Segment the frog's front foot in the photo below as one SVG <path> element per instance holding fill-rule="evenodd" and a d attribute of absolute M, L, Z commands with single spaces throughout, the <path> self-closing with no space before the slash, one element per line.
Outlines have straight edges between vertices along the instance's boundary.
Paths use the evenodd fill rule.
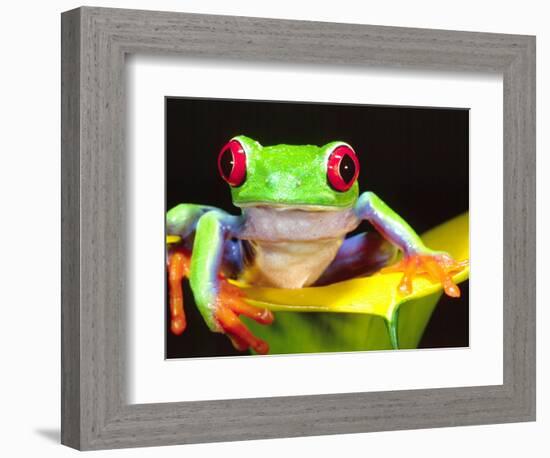
<path fill-rule="evenodd" d="M 250 348 L 259 354 L 267 354 L 269 351 L 269 345 L 264 341 L 256 337 L 252 333 L 240 319 L 239 316 L 242 315 L 250 318 L 261 324 L 268 325 L 273 322 L 274 317 L 271 311 L 252 306 L 245 301 L 243 291 L 239 288 L 229 283 L 226 279 L 222 278 L 220 282 L 220 287 L 216 302 L 216 306 L 214 316 L 222 329 L 230 339 L 237 350 L 244 351 Z"/>
<path fill-rule="evenodd" d="M 448 253 L 442 252 L 431 252 L 425 253 L 418 253 L 406 255 L 399 261 L 395 264 L 382 269 L 382 273 L 400 272 L 404 272 L 398 288 L 399 292 L 404 295 L 410 294 L 413 288 L 412 283 L 416 275 L 426 274 L 433 281 L 440 282 L 447 296 L 456 297 L 460 297 L 460 290 L 453 280 L 453 276 L 464 268 L 468 264 L 468 260 L 458 262 L 451 257 Z"/>

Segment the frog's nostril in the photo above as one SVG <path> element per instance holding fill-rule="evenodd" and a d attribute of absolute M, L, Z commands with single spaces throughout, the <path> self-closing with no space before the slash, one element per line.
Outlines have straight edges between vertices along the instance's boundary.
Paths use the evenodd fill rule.
<path fill-rule="evenodd" d="M 294 177 L 291 177 L 288 181 L 288 185 L 294 188 L 300 187 L 301 185 L 301 181 L 298 179 Z"/>

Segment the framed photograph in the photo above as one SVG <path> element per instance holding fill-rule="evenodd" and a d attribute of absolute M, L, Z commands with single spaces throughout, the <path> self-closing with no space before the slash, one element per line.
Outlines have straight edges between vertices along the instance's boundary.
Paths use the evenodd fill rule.
<path fill-rule="evenodd" d="M 535 420 L 535 38 L 526 36 L 83 7 L 62 14 L 62 444 L 84 450 L 526 421 Z"/>
<path fill-rule="evenodd" d="M 446 222 L 431 233 L 433 248 L 452 251 L 458 262 L 467 263 L 469 239 L 468 220 L 469 198 L 468 109 L 419 108 L 365 105 L 166 97 L 166 194 L 168 250 L 168 274 L 188 269 L 201 218 L 213 208 L 231 214 L 236 205 L 241 208 L 246 226 L 225 243 L 226 252 L 218 269 L 228 279 L 219 281 L 222 287 L 237 279 L 256 289 L 242 288 L 225 298 L 228 303 L 253 296 L 258 307 L 250 308 L 246 328 L 254 328 L 252 335 L 241 329 L 251 341 L 248 349 L 236 349 L 226 331 L 212 334 L 198 310 L 190 284 L 173 275 L 168 281 L 166 359 L 176 358 L 245 355 L 253 353 L 286 354 L 376 350 L 414 348 L 469 347 L 467 266 L 457 265 L 455 279 L 466 282 L 450 296 L 432 292 L 435 284 L 418 275 L 412 292 L 394 295 L 400 286 L 386 283 L 399 281 L 401 275 L 383 270 L 395 260 L 399 239 L 379 237 L 367 218 L 350 220 L 349 209 L 359 208 L 360 190 L 375 189 L 399 214 L 410 214 L 409 222 L 420 234 Z M 338 155 L 345 147 L 351 156 L 343 156 L 342 171 L 348 171 L 350 183 L 345 183 L 328 167 L 334 145 Z M 252 147 L 241 167 L 233 156 L 232 147 L 242 143 Z M 384 319 L 393 306 L 401 328 L 394 334 L 389 320 Z M 199 210 L 185 228 L 180 225 L 181 216 Z M 332 200 L 351 192 L 350 201 L 338 207 Z M 431 312 L 440 299 L 438 313 L 425 331 Z M 320 154 L 319 167 L 303 156 Z M 261 143 L 275 144 L 285 141 L 299 146 L 265 146 Z M 215 163 L 228 160 L 229 175 Z M 254 191 L 256 172 L 259 176 L 261 191 Z M 243 173 L 242 183 L 231 182 L 239 173 Z M 332 138 L 345 138 L 348 143 L 334 142 Z M 234 135 L 242 131 L 255 138 Z M 311 143 L 329 146 L 312 148 Z M 203 150 L 202 154 L 183 153 Z M 205 244 L 216 243 L 208 237 Z M 359 191 L 352 189 L 355 180 Z M 263 322 L 269 312 L 269 323 Z"/>

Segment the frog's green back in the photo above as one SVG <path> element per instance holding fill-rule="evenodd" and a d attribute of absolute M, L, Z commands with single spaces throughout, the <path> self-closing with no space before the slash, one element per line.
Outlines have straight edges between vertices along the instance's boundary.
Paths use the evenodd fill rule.
<path fill-rule="evenodd" d="M 240 142 L 246 150 L 247 162 L 246 179 L 241 186 L 231 188 L 233 203 L 238 206 L 243 206 L 255 204 L 288 205 L 309 205 L 339 207 L 351 207 L 356 201 L 359 193 L 357 181 L 348 191 L 342 192 L 334 190 L 330 185 L 327 179 L 327 152 L 336 145 L 344 142 L 332 142 L 321 147 L 313 145 L 289 145 L 283 144 L 265 147 L 256 141 L 245 136 L 233 137 Z"/>

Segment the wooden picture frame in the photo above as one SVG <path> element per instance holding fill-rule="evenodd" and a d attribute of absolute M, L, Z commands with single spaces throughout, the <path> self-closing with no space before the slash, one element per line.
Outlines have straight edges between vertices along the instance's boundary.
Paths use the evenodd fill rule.
<path fill-rule="evenodd" d="M 535 420 L 535 37 L 527 36 L 236 17 L 85 7 L 62 13 L 62 443 L 82 450 L 331 434 L 526 421 Z M 125 341 L 124 309 L 127 297 L 125 289 L 125 163 L 125 55 L 135 53 L 164 54 L 296 63 L 318 63 L 502 73 L 504 84 L 504 206 L 503 385 L 468 387 L 151 404 L 128 404 L 126 400 Z"/>

